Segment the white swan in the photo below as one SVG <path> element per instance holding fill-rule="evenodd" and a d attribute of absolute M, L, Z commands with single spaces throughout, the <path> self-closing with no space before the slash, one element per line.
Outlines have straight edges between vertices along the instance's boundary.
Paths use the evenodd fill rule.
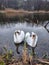
<path fill-rule="evenodd" d="M 34 47 L 36 46 L 38 38 L 38 37 L 33 31 L 31 34 L 28 32 L 27 31 L 25 38 L 26 41 L 29 46 Z"/>
<path fill-rule="evenodd" d="M 33 32 L 30 34 L 28 31 L 25 36 L 26 43 L 32 48 L 33 53 L 34 55 L 34 50 L 37 44 L 38 36 Z"/>
<path fill-rule="evenodd" d="M 16 44 L 20 44 L 24 39 L 25 36 L 24 31 L 16 30 L 14 34 L 14 41 Z"/>
<path fill-rule="evenodd" d="M 16 30 L 14 34 L 14 42 L 17 47 L 16 51 L 17 49 L 17 53 L 19 53 L 18 50 L 19 43 L 20 45 L 24 40 L 25 35 L 24 31 L 20 30 Z"/>

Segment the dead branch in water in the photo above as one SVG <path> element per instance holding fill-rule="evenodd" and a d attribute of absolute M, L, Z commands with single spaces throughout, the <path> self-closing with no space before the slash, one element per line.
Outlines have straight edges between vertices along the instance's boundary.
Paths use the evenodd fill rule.
<path fill-rule="evenodd" d="M 44 27 L 46 28 L 49 23 L 49 20 Z"/>
<path fill-rule="evenodd" d="M 34 59 L 34 61 L 36 61 L 42 64 L 46 64 L 49 65 L 49 61 L 48 61 L 44 59 Z"/>
<path fill-rule="evenodd" d="M 47 28 L 48 23 L 49 25 L 49 20 L 44 27 L 49 34 L 49 30 Z"/>
<path fill-rule="evenodd" d="M 46 28 L 45 28 L 47 31 L 49 34 L 49 30 Z"/>

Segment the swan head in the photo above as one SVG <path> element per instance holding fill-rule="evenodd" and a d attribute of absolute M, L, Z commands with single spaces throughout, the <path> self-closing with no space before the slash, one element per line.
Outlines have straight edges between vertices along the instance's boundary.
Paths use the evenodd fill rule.
<path fill-rule="evenodd" d="M 33 31 L 32 34 L 32 35 L 36 35 Z"/>
<path fill-rule="evenodd" d="M 21 29 L 21 33 L 24 33 L 23 29 L 22 31 Z"/>
<path fill-rule="evenodd" d="M 32 33 L 32 38 L 35 38 L 36 36 L 36 35 L 33 31 Z"/>
<path fill-rule="evenodd" d="M 15 36 L 17 34 L 20 34 L 21 31 L 20 30 L 16 30 L 15 32 Z"/>
<path fill-rule="evenodd" d="M 30 37 L 30 33 L 28 32 L 27 32 L 25 37 L 28 38 L 26 37 Z"/>

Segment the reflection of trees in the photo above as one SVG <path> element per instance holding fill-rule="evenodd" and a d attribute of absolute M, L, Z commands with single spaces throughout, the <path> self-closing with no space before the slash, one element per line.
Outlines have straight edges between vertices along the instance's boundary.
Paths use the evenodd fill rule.
<path fill-rule="evenodd" d="M 35 14 L 33 15 L 33 19 L 34 23 L 36 23 L 38 27 L 39 24 L 43 26 L 45 24 L 44 28 L 46 29 L 49 34 L 49 29 L 47 29 L 47 25 L 49 24 L 49 21 L 47 22 L 46 20 L 49 20 L 49 19 L 49 14 L 45 13 L 46 14 Z M 46 23 L 44 22 L 46 21 Z"/>

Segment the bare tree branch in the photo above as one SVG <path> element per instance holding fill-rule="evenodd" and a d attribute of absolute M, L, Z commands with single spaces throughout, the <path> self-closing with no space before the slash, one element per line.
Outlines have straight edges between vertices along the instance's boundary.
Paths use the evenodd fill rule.
<path fill-rule="evenodd" d="M 44 27 L 49 34 L 49 29 L 47 29 L 47 25 L 49 24 L 49 20 Z"/>
<path fill-rule="evenodd" d="M 33 59 L 36 61 L 42 64 L 46 64 L 49 65 L 49 61 L 47 61 L 44 59 Z"/>
<path fill-rule="evenodd" d="M 45 29 L 49 23 L 49 20 L 44 27 Z"/>

